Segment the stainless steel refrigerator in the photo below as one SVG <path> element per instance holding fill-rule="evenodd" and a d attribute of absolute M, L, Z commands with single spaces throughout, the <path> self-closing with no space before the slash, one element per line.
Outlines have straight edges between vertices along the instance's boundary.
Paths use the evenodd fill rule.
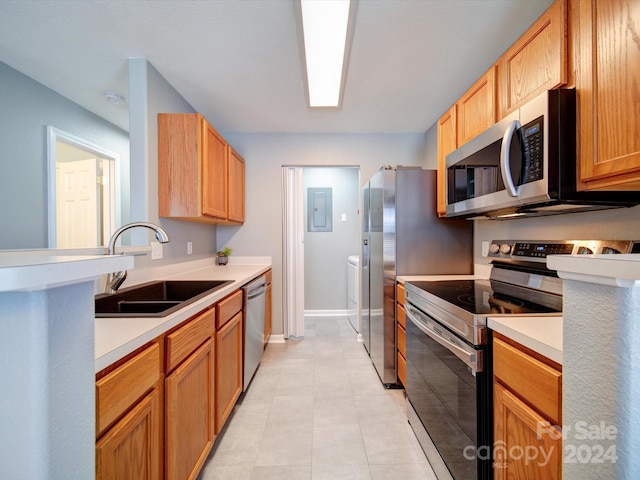
<path fill-rule="evenodd" d="M 408 275 L 453 274 L 471 274 L 473 270 L 473 222 L 468 220 L 450 219 L 438 219 L 436 211 L 436 171 L 415 167 L 385 166 L 375 173 L 368 183 L 363 186 L 363 200 L 361 266 L 361 300 L 362 330 L 364 345 L 385 387 L 398 386 L 396 358 L 396 308 L 395 285 L 397 276 Z"/>

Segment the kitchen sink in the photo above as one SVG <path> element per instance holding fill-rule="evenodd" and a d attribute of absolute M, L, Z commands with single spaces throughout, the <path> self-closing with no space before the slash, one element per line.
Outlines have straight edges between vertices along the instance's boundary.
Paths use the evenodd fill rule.
<path fill-rule="evenodd" d="M 232 280 L 211 281 L 166 280 L 150 282 L 131 287 L 121 289 L 116 294 L 100 294 L 95 296 L 95 317 L 161 317 L 166 316 L 223 287 L 232 283 Z"/>

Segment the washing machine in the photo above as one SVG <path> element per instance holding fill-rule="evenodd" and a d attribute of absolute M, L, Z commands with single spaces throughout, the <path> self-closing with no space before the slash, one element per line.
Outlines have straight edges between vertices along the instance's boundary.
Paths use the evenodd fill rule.
<path fill-rule="evenodd" d="M 347 297 L 348 303 L 347 307 L 348 311 L 348 318 L 350 323 L 356 332 L 359 341 L 363 340 L 361 332 L 361 318 L 359 305 L 360 297 L 359 290 L 360 292 L 359 255 L 352 255 L 348 257 L 347 266 Z"/>

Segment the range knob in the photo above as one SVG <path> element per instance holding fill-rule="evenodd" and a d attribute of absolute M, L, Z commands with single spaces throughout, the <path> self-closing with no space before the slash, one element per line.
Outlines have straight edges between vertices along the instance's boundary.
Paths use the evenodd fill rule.
<path fill-rule="evenodd" d="M 501 254 L 509 254 L 511 250 L 511 246 L 508 244 L 502 244 L 499 250 Z"/>
<path fill-rule="evenodd" d="M 493 243 L 490 245 L 489 252 L 493 254 L 497 254 L 500 250 L 500 246 L 498 244 L 494 243 Z"/>

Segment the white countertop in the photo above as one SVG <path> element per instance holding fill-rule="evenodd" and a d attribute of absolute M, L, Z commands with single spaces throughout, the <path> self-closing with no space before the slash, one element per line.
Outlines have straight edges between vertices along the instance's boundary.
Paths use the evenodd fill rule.
<path fill-rule="evenodd" d="M 114 256 L 100 255 L 63 255 L 37 254 L 27 251 L 8 251 L 0 253 L 0 292 L 27 290 L 35 290 L 60 286 L 87 280 L 92 280 L 99 276 L 109 272 L 125 270 L 133 267 L 133 258 L 119 255 Z"/>
<path fill-rule="evenodd" d="M 556 270 L 561 278 L 611 286 L 630 288 L 640 287 L 640 254 L 600 254 L 598 255 L 553 255 L 548 257 L 547 262 L 549 268 Z"/>
<path fill-rule="evenodd" d="M 98 372 L 111 364 L 184 321 L 208 306 L 218 301 L 259 275 L 271 268 L 271 261 L 269 257 L 261 257 L 257 260 L 264 263 L 248 264 L 235 264 L 231 262 L 225 266 L 216 266 L 212 260 L 208 266 L 172 275 L 158 277 L 154 279 L 191 280 L 232 280 L 233 283 L 191 304 L 176 312 L 165 317 L 140 317 L 96 318 L 95 323 L 95 371 Z"/>
<path fill-rule="evenodd" d="M 512 317 L 506 316 L 488 317 L 488 327 L 495 331 L 500 333 L 546 357 L 562 365 L 563 355 L 563 318 L 559 316 L 543 316 L 531 317 L 517 316 Z"/>

